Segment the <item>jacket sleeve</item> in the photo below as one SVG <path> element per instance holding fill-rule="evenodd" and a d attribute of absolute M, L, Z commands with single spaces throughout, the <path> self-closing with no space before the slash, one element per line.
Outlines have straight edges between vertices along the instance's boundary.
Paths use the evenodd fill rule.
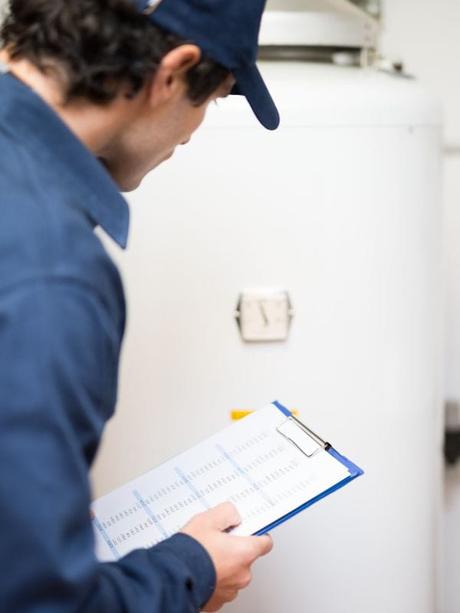
<path fill-rule="evenodd" d="M 212 561 L 200 544 L 186 535 L 179 534 L 151 549 L 135 551 L 116 563 L 99 564 L 95 557 L 92 527 L 89 514 L 90 496 L 88 470 L 97 448 L 104 424 L 112 413 L 120 339 L 113 322 L 95 293 L 79 283 L 56 279 L 24 283 L 0 295 L 0 523 L 2 535 L 0 549 L 0 611 L 63 613 L 71 612 L 98 613 L 190 613 L 198 611 L 212 595 L 216 578 Z"/>

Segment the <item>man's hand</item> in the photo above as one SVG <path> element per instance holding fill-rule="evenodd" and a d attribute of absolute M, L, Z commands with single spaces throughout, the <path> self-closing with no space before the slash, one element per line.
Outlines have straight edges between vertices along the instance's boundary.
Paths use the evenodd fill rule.
<path fill-rule="evenodd" d="M 269 553 L 273 546 L 271 536 L 251 537 L 232 536 L 224 531 L 237 526 L 241 521 L 237 510 L 232 503 L 224 503 L 209 511 L 199 514 L 190 521 L 182 531 L 197 540 L 208 552 L 215 566 L 217 575 L 217 585 L 214 594 L 203 610 L 209 612 L 216 612 L 226 603 L 235 599 L 239 591 L 248 586 L 252 578 L 251 573 L 251 566 L 260 557 Z"/>

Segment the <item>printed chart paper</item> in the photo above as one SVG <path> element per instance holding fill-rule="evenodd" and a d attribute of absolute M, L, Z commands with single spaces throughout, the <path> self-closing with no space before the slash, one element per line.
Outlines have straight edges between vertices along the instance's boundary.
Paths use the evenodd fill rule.
<path fill-rule="evenodd" d="M 263 529 L 350 476 L 349 469 L 309 438 L 307 454 L 315 453 L 309 458 L 294 441 L 280 433 L 290 420 L 273 403 L 238 422 L 93 503 L 91 511 L 96 542 L 96 554 L 101 561 L 114 561 L 135 549 L 150 547 L 179 531 L 194 515 L 226 501 L 233 502 L 241 515 L 242 523 L 232 533 L 240 535 L 251 535 Z"/>

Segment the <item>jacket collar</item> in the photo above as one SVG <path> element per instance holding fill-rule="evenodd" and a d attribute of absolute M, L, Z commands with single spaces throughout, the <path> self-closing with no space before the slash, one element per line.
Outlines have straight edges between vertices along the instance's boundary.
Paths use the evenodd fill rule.
<path fill-rule="evenodd" d="M 27 86 L 8 72 L 0 76 L 0 126 L 2 130 L 11 132 L 15 139 L 21 141 L 24 146 L 35 153 L 34 158 L 37 164 L 52 164 L 56 174 L 56 180 L 68 190 L 95 225 L 100 225 L 109 236 L 123 248 L 127 245 L 129 229 L 129 207 L 112 178 L 104 167 L 44 101 Z"/>

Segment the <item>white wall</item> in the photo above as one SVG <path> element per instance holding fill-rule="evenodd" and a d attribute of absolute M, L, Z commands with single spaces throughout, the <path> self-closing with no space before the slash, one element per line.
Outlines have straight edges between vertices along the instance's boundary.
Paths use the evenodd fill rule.
<path fill-rule="evenodd" d="M 444 207 L 446 246 L 446 397 L 460 399 L 460 69 L 458 65 L 460 57 L 460 2 L 456 0 L 384 0 L 385 30 L 383 41 L 383 51 L 389 56 L 403 59 L 409 72 L 413 73 L 443 100 L 445 111 L 445 198 Z M 443 586 L 438 613 L 458 613 L 460 609 L 460 591 L 458 587 L 460 579 L 460 469 L 446 471 L 444 505 Z"/>

